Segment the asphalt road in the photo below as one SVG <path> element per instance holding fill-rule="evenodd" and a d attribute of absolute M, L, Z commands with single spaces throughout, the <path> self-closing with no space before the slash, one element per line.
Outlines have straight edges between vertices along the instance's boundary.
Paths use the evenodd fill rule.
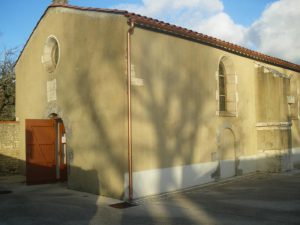
<path fill-rule="evenodd" d="M 124 209 L 113 208 L 108 205 L 119 202 L 116 200 L 67 189 L 64 184 L 26 186 L 18 177 L 12 178 L 0 178 L 0 225 L 24 225 L 31 224 L 42 225 L 59 224 L 63 225 L 104 224 L 111 224 L 116 225 L 120 224 L 167 225 L 213 224 L 236 225 L 261 224 L 266 225 L 285 225 L 300 224 L 300 170 L 287 173 L 277 174 L 259 174 L 241 177 L 203 187 L 192 189 L 186 191 L 138 200 L 137 206 Z M 13 191 L 6 194 L 5 191 Z"/>

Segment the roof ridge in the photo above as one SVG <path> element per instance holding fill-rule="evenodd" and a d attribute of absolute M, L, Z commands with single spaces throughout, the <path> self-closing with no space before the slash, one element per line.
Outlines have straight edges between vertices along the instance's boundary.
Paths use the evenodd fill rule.
<path fill-rule="evenodd" d="M 104 8 L 88 7 L 76 6 L 72 5 L 60 4 L 50 4 L 47 9 L 54 7 L 61 7 L 73 9 L 83 10 L 88 11 L 105 12 L 111 13 L 124 14 L 129 12 L 125 10 L 114 9 Z"/>

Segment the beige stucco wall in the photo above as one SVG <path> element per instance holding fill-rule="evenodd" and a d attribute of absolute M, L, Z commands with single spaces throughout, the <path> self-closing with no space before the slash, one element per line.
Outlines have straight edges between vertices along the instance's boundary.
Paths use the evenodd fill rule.
<path fill-rule="evenodd" d="M 288 92 L 282 78 L 275 78 L 270 74 L 265 74 L 255 67 L 253 60 L 198 43 L 177 37 L 136 27 L 132 36 L 132 126 L 134 182 L 140 185 L 140 194 L 134 183 L 134 196 L 142 196 L 147 185 L 144 181 L 149 182 L 150 194 L 189 186 L 184 184 L 169 189 L 161 187 L 165 177 L 171 184 L 177 175 L 169 176 L 174 171 L 179 174 L 189 173 L 192 184 L 200 184 L 193 180 L 193 175 L 198 176 L 203 169 L 210 168 L 202 182 L 212 181 L 220 168 L 220 160 L 234 160 L 236 175 L 255 171 L 260 168 L 257 157 L 271 155 L 270 166 L 278 159 L 276 154 L 264 153 L 273 139 L 271 150 L 286 150 L 300 147 L 300 124 L 298 119 L 292 120 L 292 134 L 288 130 L 265 131 L 257 130 L 257 123 L 276 122 L 288 122 L 288 113 L 286 99 Z M 20 121 L 20 138 L 21 160 L 25 161 L 25 119 L 36 119 L 47 118 L 50 113 L 57 113 L 63 120 L 66 127 L 69 166 L 69 187 L 118 198 L 126 197 L 127 147 L 126 38 L 128 26 L 125 16 L 112 14 L 91 12 L 61 8 L 53 8 L 48 11 L 33 34 L 16 67 L 17 81 L 17 103 L 16 114 Z M 218 116 L 217 83 L 216 75 L 220 59 L 225 56 L 233 63 L 233 70 L 237 78 L 237 114 L 233 116 Z M 41 62 L 45 40 L 53 34 L 59 42 L 61 55 L 58 66 L 53 73 L 47 73 Z M 57 100 L 47 102 L 47 82 L 54 80 L 57 84 Z M 299 83 L 299 73 L 268 65 L 282 73 L 294 76 Z M 272 98 L 283 100 L 279 105 L 272 105 Z M 182 168 L 186 165 L 200 165 L 198 168 Z M 175 170 L 164 170 L 162 168 L 176 168 Z M 266 165 L 266 161 L 262 160 L 259 164 Z M 157 179 L 161 174 L 161 170 L 165 175 Z M 274 93 L 274 88 L 281 91 Z"/>
<path fill-rule="evenodd" d="M 237 155 L 250 155 L 256 153 L 255 104 L 255 79 L 254 75 L 255 71 L 252 61 L 223 51 L 172 36 L 136 28 L 132 38 L 133 46 L 133 63 L 136 77 L 143 79 L 143 86 L 133 86 L 133 132 L 134 170 L 138 171 L 153 168 L 160 168 L 211 161 L 213 152 L 217 152 L 221 134 L 226 127 L 232 129 L 238 143 L 236 147 Z M 218 63 L 222 56 L 230 57 L 233 62 L 238 78 L 237 88 L 240 101 L 238 103 L 238 117 L 224 117 L 215 115 L 217 110 L 216 92 L 217 86 L 216 73 L 218 69 Z"/>
<path fill-rule="evenodd" d="M 272 133 L 257 131 L 256 124 L 263 122 L 288 122 L 288 111 L 286 97 L 288 93 L 286 79 L 276 78 L 269 74 L 262 73 L 256 68 L 253 60 L 194 42 L 169 35 L 138 28 L 136 28 L 132 37 L 133 48 L 132 52 L 133 58 L 132 62 L 133 80 L 142 79 L 143 83 L 137 81 L 133 88 L 133 143 L 134 171 L 141 171 L 156 168 L 165 168 L 214 161 L 217 154 L 217 159 L 222 160 L 226 154 L 232 158 L 236 157 L 237 161 L 241 157 L 260 154 L 259 150 L 272 138 L 275 144 L 280 142 L 279 149 L 287 150 L 288 135 L 286 131 Z M 217 116 L 218 107 L 216 96 L 217 85 L 216 76 L 219 61 L 224 55 L 233 62 L 234 70 L 237 76 L 238 112 L 236 117 Z M 232 153 L 228 153 L 228 146 L 222 146 L 222 140 L 230 137 L 225 137 L 229 128 L 235 137 L 235 147 L 231 147 Z M 293 147 L 299 147 L 299 122 L 295 119 L 293 127 Z M 265 65 L 285 74 L 299 76 L 297 73 L 280 68 L 265 64 Z M 270 105 L 266 105 L 264 99 L 270 99 Z M 272 104 L 273 99 L 280 100 L 278 104 Z M 226 149 L 227 153 L 222 153 L 222 149 Z M 240 169 L 237 173 L 244 173 Z M 274 85 L 270 80 L 275 80 Z M 255 165 L 255 169 L 261 169 Z"/>
<path fill-rule="evenodd" d="M 21 159 L 25 162 L 25 119 L 38 119 L 47 118 L 50 113 L 57 113 L 63 120 L 66 128 L 69 165 L 69 186 L 75 189 L 121 198 L 123 194 L 124 172 L 127 166 L 126 154 L 127 148 L 126 79 L 126 32 L 127 27 L 125 17 L 113 14 L 88 12 L 61 8 L 51 8 L 44 17 L 30 39 L 16 67 L 17 84 L 16 89 L 17 100 L 16 105 L 16 116 L 20 119 L 21 130 L 20 144 L 21 152 Z M 56 70 L 52 73 L 47 73 L 41 61 L 45 42 L 50 35 L 55 36 L 59 42 L 60 50 L 60 58 Z M 47 101 L 47 82 L 55 80 L 56 79 L 56 91 L 57 97 L 56 101 Z"/>

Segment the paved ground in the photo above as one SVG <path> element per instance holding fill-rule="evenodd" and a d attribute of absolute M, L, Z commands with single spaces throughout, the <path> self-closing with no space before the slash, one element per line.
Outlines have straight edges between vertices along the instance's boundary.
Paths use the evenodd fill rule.
<path fill-rule="evenodd" d="M 144 224 L 167 225 L 176 224 L 180 225 L 201 224 L 208 224 L 245 225 L 249 224 L 278 225 L 300 224 L 300 171 L 278 174 L 260 174 L 234 179 L 229 181 L 191 190 L 181 193 L 177 193 L 140 200 L 138 206 L 125 209 L 116 209 L 109 206 L 109 204 L 119 202 L 115 200 L 66 189 L 63 184 L 27 186 L 17 177 L 13 178 L 0 178 L 0 193 L 4 190 L 12 190 L 11 194 L 0 194 L 0 225 L 20 225 L 35 224 L 39 225 L 58 224 L 66 225 L 99 224 Z"/>

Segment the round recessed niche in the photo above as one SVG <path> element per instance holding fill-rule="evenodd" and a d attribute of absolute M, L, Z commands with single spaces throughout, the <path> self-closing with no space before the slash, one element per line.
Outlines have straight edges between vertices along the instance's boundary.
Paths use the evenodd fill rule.
<path fill-rule="evenodd" d="M 42 58 L 42 63 L 44 66 L 47 72 L 51 73 L 52 72 L 55 70 L 59 61 L 60 53 L 59 45 L 57 40 L 54 36 L 50 36 L 47 40 L 44 47 Z"/>

